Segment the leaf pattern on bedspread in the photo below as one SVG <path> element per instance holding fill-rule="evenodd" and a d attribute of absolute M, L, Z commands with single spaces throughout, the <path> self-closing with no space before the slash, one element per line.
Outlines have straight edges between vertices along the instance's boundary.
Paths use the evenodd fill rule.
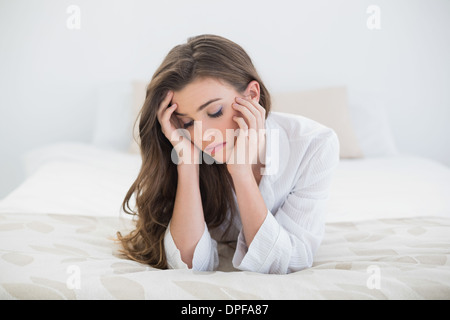
<path fill-rule="evenodd" d="M 174 281 L 174 283 L 197 298 L 206 300 L 211 298 L 223 300 L 230 299 L 242 300 L 245 299 L 261 299 L 261 297 L 255 294 L 252 294 L 238 290 L 225 286 L 217 286 L 206 282 L 198 281 Z"/>
<path fill-rule="evenodd" d="M 113 277 L 102 277 L 101 282 L 102 284 L 114 298 L 122 300 L 135 300 L 139 299 L 140 300 L 145 298 L 144 289 L 142 285 L 137 282 L 121 276 L 117 276 Z"/>
<path fill-rule="evenodd" d="M 117 231 L 127 232 L 133 227 L 130 220 L 111 217 L 96 217 L 75 215 L 0 213 L 0 299 L 405 299 L 450 299 L 450 218 L 436 217 L 383 219 L 353 222 L 327 223 L 324 239 L 311 268 L 287 275 L 268 275 L 233 270 L 231 263 L 233 250 L 225 244 L 219 244 L 219 254 L 221 261 L 217 272 L 199 272 L 188 270 L 158 270 L 124 258 L 118 253 L 119 245 L 113 240 Z"/>

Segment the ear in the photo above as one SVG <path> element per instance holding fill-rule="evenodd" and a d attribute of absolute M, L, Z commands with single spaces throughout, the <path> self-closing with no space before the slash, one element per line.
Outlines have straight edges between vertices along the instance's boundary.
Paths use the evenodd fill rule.
<path fill-rule="evenodd" d="M 247 88 L 244 93 L 244 96 L 248 97 L 255 101 L 259 103 L 260 97 L 260 86 L 259 84 L 255 79 L 248 84 Z"/>

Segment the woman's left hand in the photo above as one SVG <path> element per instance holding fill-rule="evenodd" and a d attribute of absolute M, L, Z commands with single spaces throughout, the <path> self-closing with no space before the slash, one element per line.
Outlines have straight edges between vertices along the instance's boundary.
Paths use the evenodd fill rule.
<path fill-rule="evenodd" d="M 252 172 L 252 165 L 258 163 L 263 155 L 265 143 L 265 118 L 266 110 L 257 102 L 249 98 L 247 99 L 236 97 L 236 102 L 232 104 L 232 108 L 240 113 L 241 116 L 234 116 L 233 119 L 239 126 L 239 132 L 234 147 L 227 163 L 227 167 L 231 175 Z"/>

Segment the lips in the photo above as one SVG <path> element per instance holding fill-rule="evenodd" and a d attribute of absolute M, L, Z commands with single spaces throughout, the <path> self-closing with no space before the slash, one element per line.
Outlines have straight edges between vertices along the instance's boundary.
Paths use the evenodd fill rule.
<path fill-rule="evenodd" d="M 224 143 L 220 143 L 209 146 L 206 149 L 205 147 L 205 151 L 209 152 L 213 153 L 211 152 L 216 152 L 221 149 L 223 148 L 226 143 L 227 142 L 222 142 Z"/>

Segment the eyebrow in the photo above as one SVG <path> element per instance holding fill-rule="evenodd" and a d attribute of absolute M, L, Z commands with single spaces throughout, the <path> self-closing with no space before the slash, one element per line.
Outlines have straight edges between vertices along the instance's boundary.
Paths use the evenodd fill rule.
<path fill-rule="evenodd" d="M 202 110 L 208 106 L 209 104 L 217 101 L 223 99 L 221 98 L 214 98 L 216 99 L 212 99 L 201 105 L 197 110 L 197 112 L 201 111 Z M 179 113 L 175 111 L 174 110 L 174 114 L 181 116 L 185 116 L 188 114 L 180 113 Z"/>

